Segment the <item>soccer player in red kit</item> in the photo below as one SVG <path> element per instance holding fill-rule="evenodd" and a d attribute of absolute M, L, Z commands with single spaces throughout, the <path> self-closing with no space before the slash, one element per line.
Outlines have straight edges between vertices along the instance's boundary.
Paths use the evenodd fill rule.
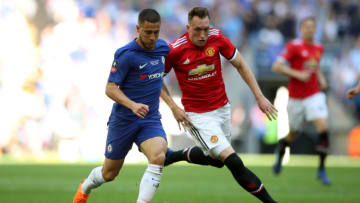
<path fill-rule="evenodd" d="M 288 112 L 290 131 L 288 135 L 284 138 L 279 140 L 276 152 L 277 156 L 273 169 L 275 174 L 279 174 L 281 170 L 281 164 L 286 146 L 289 146 L 295 139 L 304 121 L 309 121 L 313 122 L 318 134 L 318 141 L 316 145 L 316 150 L 320 157 L 320 161 L 317 176 L 323 184 L 328 185 L 331 183 L 325 171 L 325 159 L 327 155 L 329 145 L 327 120 L 328 114 L 325 95 L 321 90 L 327 88 L 327 83 L 323 74 L 320 69 L 319 65 L 323 52 L 323 46 L 314 42 L 314 36 L 316 29 L 316 23 L 314 17 L 307 17 L 302 20 L 300 24 L 300 30 L 302 34 L 302 38 L 293 40 L 287 44 L 285 49 L 281 54 L 273 66 L 273 71 L 289 76 L 290 78 L 288 86 L 289 93 Z"/>
<path fill-rule="evenodd" d="M 232 173 L 237 182 L 246 190 L 264 202 L 275 202 L 268 193 L 257 176 L 244 166 L 243 162 L 230 145 L 230 105 L 225 90 L 224 82 L 222 77 L 220 55 L 224 56 L 238 71 L 241 76 L 248 85 L 255 96 L 260 109 L 271 119 L 276 119 L 276 110 L 273 106 L 264 96 L 259 88 L 255 78 L 250 69 L 234 45 L 223 35 L 219 29 L 214 28 L 210 28 L 210 17 L 207 8 L 201 7 L 195 7 L 189 12 L 188 17 L 187 33 L 186 33 L 170 44 L 170 51 L 165 63 L 165 73 L 170 72 L 173 68 L 182 92 L 182 101 L 185 111 L 175 104 L 164 85 L 161 96 L 171 109 L 177 121 L 182 124 L 192 136 L 197 144 L 202 148 L 204 152 L 212 157 L 221 161 Z"/>

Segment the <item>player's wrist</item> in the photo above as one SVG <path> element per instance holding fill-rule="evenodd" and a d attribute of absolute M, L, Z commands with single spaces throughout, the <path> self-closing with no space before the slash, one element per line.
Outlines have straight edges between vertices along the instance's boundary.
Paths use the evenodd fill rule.
<path fill-rule="evenodd" d="M 170 104 L 169 103 L 169 107 L 172 111 L 176 111 L 179 107 L 174 103 Z"/>
<path fill-rule="evenodd" d="M 256 95 L 255 94 L 256 101 L 261 101 L 265 96 L 261 93 Z"/>

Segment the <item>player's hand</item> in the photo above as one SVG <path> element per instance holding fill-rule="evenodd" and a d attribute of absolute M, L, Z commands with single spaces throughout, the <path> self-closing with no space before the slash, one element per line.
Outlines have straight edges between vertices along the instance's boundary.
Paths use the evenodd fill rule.
<path fill-rule="evenodd" d="M 275 120 L 276 120 L 277 116 L 277 112 L 278 112 L 276 108 L 272 105 L 270 101 L 263 96 L 261 98 L 257 100 L 258 105 L 260 109 L 267 117 L 270 121 Z"/>
<path fill-rule="evenodd" d="M 172 112 L 177 122 L 178 122 L 179 128 L 181 131 L 181 125 L 185 131 L 186 128 L 185 127 L 189 128 L 193 127 L 193 125 L 189 118 L 187 116 L 184 110 L 178 107 L 174 107 L 172 110 Z"/>
<path fill-rule="evenodd" d="M 139 103 L 135 103 L 132 107 L 131 109 L 133 113 L 137 116 L 141 118 L 144 118 L 149 111 L 149 109 L 148 105 L 143 104 Z"/>
<path fill-rule="evenodd" d="M 346 96 L 348 99 L 351 99 L 355 97 L 359 92 L 357 89 L 358 88 L 351 88 L 351 89 L 347 91 Z"/>
<path fill-rule="evenodd" d="M 307 71 L 300 71 L 302 72 L 298 72 L 297 77 L 297 79 L 303 82 L 308 82 L 310 80 L 312 73 L 313 72 Z"/>

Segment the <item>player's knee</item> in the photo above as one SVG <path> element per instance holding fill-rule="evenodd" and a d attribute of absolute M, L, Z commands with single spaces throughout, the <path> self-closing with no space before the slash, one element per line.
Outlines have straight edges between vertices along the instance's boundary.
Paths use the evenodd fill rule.
<path fill-rule="evenodd" d="M 223 162 L 225 162 L 225 160 L 233 154 L 236 154 L 233 152 L 235 152 L 232 147 L 227 147 L 227 148 L 223 150 L 219 153 L 216 153 L 216 150 L 213 150 L 212 153 L 214 155 L 220 160 Z"/>
<path fill-rule="evenodd" d="M 293 140 L 294 142 L 298 134 L 296 131 L 293 131 L 291 132 L 287 135 L 286 140 L 289 144 L 293 142 Z"/>
<path fill-rule="evenodd" d="M 164 165 L 164 164 L 166 157 L 164 152 L 161 152 L 150 156 L 149 159 L 149 163 L 159 165 Z"/>
<path fill-rule="evenodd" d="M 233 153 L 227 157 L 224 162 L 224 163 L 231 171 L 234 170 L 238 170 L 242 171 L 246 168 L 245 167 L 241 159 L 236 153 Z"/>
<path fill-rule="evenodd" d="M 115 179 L 119 172 L 119 170 L 103 170 L 102 175 L 103 175 L 103 179 L 107 182 L 112 181 Z"/>

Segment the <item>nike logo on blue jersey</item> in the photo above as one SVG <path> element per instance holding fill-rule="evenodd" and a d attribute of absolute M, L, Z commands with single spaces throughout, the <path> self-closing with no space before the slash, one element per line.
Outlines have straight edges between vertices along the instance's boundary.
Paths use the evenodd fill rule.
<path fill-rule="evenodd" d="M 139 65 L 139 69 L 142 69 L 148 64 L 146 63 L 142 65 Z"/>

